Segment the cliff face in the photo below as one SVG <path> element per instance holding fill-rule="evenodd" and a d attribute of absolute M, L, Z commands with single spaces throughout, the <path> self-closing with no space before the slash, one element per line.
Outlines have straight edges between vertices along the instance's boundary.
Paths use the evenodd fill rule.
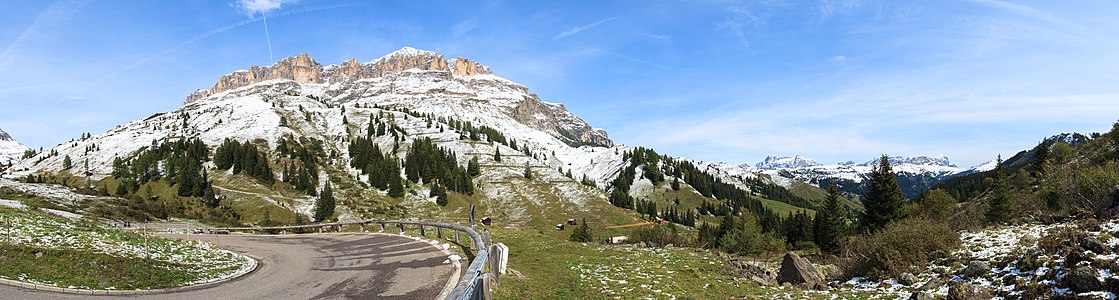
<path fill-rule="evenodd" d="M 495 108 L 520 123 L 548 132 L 572 144 L 584 144 L 614 146 L 604 131 L 592 128 L 561 105 L 543 102 L 535 94 L 530 94 L 524 86 L 492 76 L 475 77 L 482 75 L 494 75 L 489 67 L 462 57 L 447 60 L 442 54 L 406 47 L 368 63 L 361 63 L 355 58 L 336 65 L 324 67 L 304 53 L 293 57 L 288 57 L 270 66 L 253 66 L 247 70 L 239 70 L 220 77 L 211 89 L 195 91 L 184 100 L 184 105 L 203 100 L 221 93 L 271 80 L 286 80 L 301 84 L 340 84 L 345 87 L 361 79 L 379 79 L 386 82 L 396 82 L 371 93 L 350 89 L 336 90 L 337 94 L 370 95 L 386 93 L 412 97 L 421 95 L 425 98 L 454 97 L 466 102 L 480 100 L 494 104 Z M 431 87 L 439 82 L 458 82 L 452 87 Z"/>

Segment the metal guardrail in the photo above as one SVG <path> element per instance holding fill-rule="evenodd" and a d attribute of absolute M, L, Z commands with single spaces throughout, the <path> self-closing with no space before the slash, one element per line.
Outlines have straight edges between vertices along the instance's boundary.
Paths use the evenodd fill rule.
<path fill-rule="evenodd" d="M 474 259 L 469 265 L 464 276 L 445 300 L 490 299 L 490 282 L 498 280 L 495 272 L 492 277 L 484 271 L 491 252 L 488 246 L 488 235 L 484 237 L 472 228 L 456 224 L 452 224 L 406 220 L 362 220 L 316 224 L 266 227 L 238 227 L 216 228 L 204 228 L 203 231 L 208 233 L 237 231 L 270 232 L 279 231 L 283 233 L 290 231 L 300 231 L 318 229 L 318 232 L 323 232 L 322 228 L 336 228 L 336 231 L 341 231 L 342 226 L 359 225 L 364 232 L 366 225 L 379 224 L 382 231 L 386 228 L 384 224 L 398 224 L 401 231 L 404 232 L 404 225 L 418 225 L 422 236 L 425 235 L 425 227 L 432 227 L 437 228 L 438 235 L 442 239 L 442 229 L 455 230 L 455 239 L 458 243 L 458 232 L 466 233 L 472 240 L 471 246 L 476 250 Z M 491 267 L 491 272 L 497 271 Z"/>

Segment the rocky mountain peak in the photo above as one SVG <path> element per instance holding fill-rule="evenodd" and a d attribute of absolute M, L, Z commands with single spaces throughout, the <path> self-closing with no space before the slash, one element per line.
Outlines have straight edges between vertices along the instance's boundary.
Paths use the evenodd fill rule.
<path fill-rule="evenodd" d="M 955 165 L 951 164 L 948 158 L 943 155 L 935 157 L 921 156 L 911 157 L 893 156 L 888 158 L 891 165 L 894 166 L 905 164 L 927 166 L 957 167 Z M 864 166 L 873 166 L 878 164 L 878 160 L 877 158 L 861 164 Z"/>
<path fill-rule="evenodd" d="M 1 128 L 0 130 L 0 141 L 9 141 L 13 140 L 11 136 L 6 132 L 4 132 Z"/>
<path fill-rule="evenodd" d="M 799 155 L 796 155 L 792 157 L 786 156 L 782 157 L 774 156 L 769 156 L 762 162 L 756 164 L 755 168 L 765 170 L 778 169 L 790 169 L 817 166 L 821 165 L 821 164 L 811 159 L 805 158 Z"/>

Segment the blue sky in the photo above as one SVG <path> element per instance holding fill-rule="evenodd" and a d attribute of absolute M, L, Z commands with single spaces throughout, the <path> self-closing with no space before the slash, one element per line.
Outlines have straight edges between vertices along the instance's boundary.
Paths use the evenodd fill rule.
<path fill-rule="evenodd" d="M 31 147 L 50 146 L 79 136 L 83 132 L 100 133 L 122 123 L 178 107 L 185 96 L 197 88 L 210 88 L 219 75 L 306 52 L 325 66 L 353 58 L 366 62 L 405 46 L 470 58 L 490 66 L 498 75 L 523 84 L 549 102 L 559 102 L 622 144 L 647 146 L 672 155 L 715 161 L 753 164 L 768 155 L 800 154 L 823 162 L 864 161 L 883 153 L 906 156 L 943 154 L 965 167 L 1031 147 L 1048 135 L 1069 131 L 1106 131 L 1119 114 L 1119 1 L 1035 2 L 991 0 L 927 1 L 401 1 L 70 1 L 58 1 L 6 1 L 0 17 L 0 127 Z"/>

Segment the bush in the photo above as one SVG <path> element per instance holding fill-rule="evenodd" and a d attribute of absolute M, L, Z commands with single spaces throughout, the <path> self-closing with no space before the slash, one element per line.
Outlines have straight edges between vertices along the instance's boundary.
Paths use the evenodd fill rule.
<path fill-rule="evenodd" d="M 643 226 L 634 231 L 632 235 L 628 238 L 627 242 L 639 243 L 646 242 L 655 247 L 662 247 L 666 245 L 671 244 L 678 246 L 688 245 L 692 242 L 684 236 L 679 234 L 675 224 L 667 223 L 657 226 Z"/>
<path fill-rule="evenodd" d="M 846 262 L 845 271 L 850 275 L 857 276 L 866 275 L 895 276 L 924 269 L 931 260 L 947 256 L 951 251 L 960 245 L 959 235 L 945 223 L 919 218 L 910 218 L 891 223 L 875 234 L 855 236 L 851 239 L 845 249 Z"/>

